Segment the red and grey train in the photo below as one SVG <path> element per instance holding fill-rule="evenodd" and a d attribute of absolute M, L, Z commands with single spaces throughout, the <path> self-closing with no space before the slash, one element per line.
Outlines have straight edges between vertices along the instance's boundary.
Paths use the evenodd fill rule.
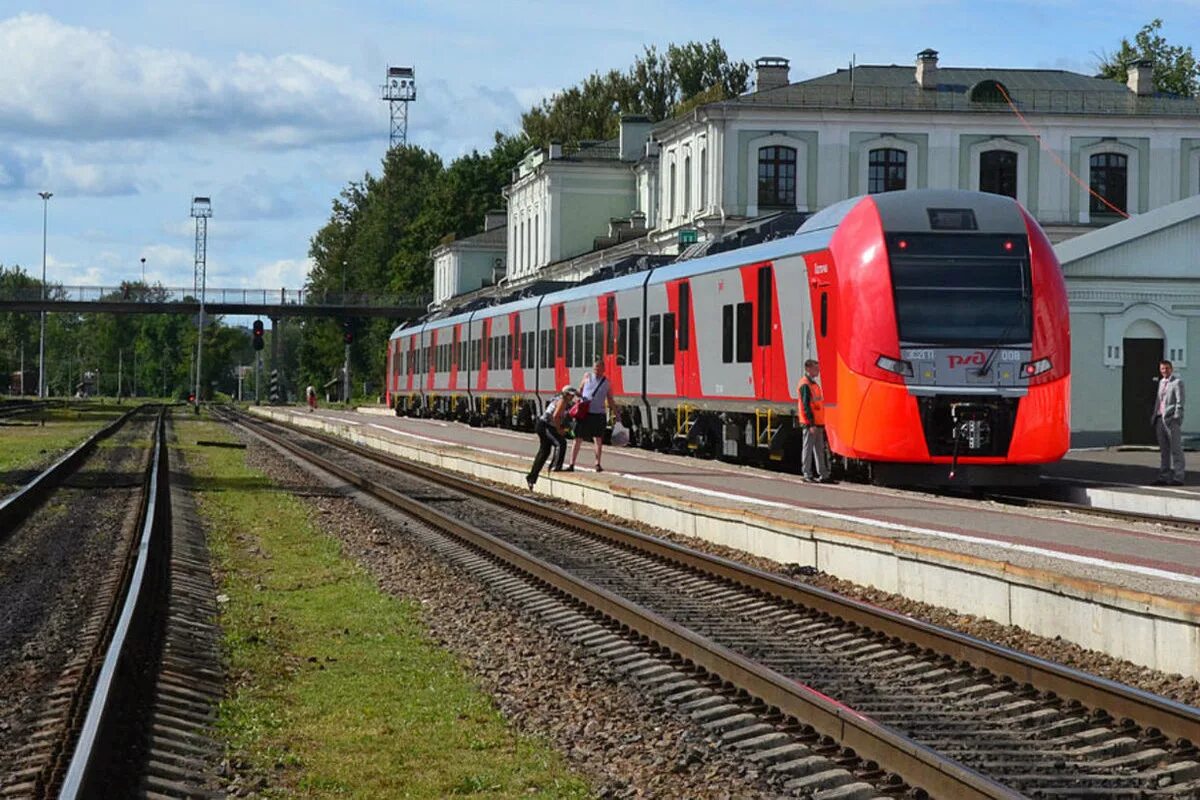
<path fill-rule="evenodd" d="M 845 467 L 882 482 L 989 484 L 1030 480 L 1038 464 L 1061 459 L 1069 443 L 1069 316 L 1064 280 L 1050 243 L 1035 220 L 1011 198 L 968 191 L 915 190 L 856 197 L 812 215 L 793 236 L 515 301 L 405 324 L 392 332 L 388 352 L 388 402 L 401 414 L 433 415 L 485 424 L 524 425 L 560 386 L 578 383 L 596 359 L 602 359 L 636 442 L 649 447 L 685 447 L 714 457 L 794 459 L 799 433 L 795 426 L 796 387 L 806 358 L 820 361 L 829 447 Z"/>

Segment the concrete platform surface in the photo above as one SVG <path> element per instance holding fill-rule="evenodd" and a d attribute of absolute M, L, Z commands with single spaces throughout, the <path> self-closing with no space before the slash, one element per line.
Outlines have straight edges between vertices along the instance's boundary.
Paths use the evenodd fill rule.
<path fill-rule="evenodd" d="M 583 443 L 575 473 L 543 473 L 536 491 L 676 532 L 696 536 L 784 562 L 811 565 L 839 577 L 934 604 L 1020 626 L 1037 633 L 1064 638 L 1148 666 L 1200 677 L 1200 532 L 1165 525 L 1112 522 L 1069 512 L 1019 509 L 987 502 L 856 484 L 818 485 L 804 483 L 798 476 L 743 466 L 624 448 L 605 448 L 602 473 L 594 473 L 592 446 Z M 377 413 L 263 408 L 261 414 L 289 419 L 404 456 L 524 489 L 524 477 L 537 447 L 533 434 Z M 1047 476 L 1065 485 L 1088 470 L 1114 476 L 1150 466 L 1100 452 L 1077 454 Z M 1125 493 L 1155 497 L 1164 492 L 1132 486 Z M 1165 493 L 1167 497 L 1200 493 L 1186 488 Z"/>

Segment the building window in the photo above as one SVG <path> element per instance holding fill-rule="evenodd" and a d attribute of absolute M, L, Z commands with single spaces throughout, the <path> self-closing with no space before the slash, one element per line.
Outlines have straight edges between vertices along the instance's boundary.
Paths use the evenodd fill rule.
<path fill-rule="evenodd" d="M 700 200 L 700 210 L 705 211 L 708 207 L 707 184 L 707 152 L 705 147 L 700 150 L 700 167 L 699 178 Z"/>
<path fill-rule="evenodd" d="M 541 248 L 541 241 L 539 220 L 539 216 L 535 215 L 531 232 L 533 239 L 533 261 L 535 266 L 540 264 Z"/>
<path fill-rule="evenodd" d="M 1004 150 L 990 150 L 980 154 L 979 173 L 979 190 L 1006 196 L 1017 199 L 1017 172 L 1018 158 L 1015 152 Z"/>
<path fill-rule="evenodd" d="M 683 182 L 684 186 L 683 205 L 683 215 L 686 217 L 690 216 L 692 210 L 691 203 L 691 190 L 692 184 L 691 159 L 690 155 L 684 158 L 684 177 Z"/>
<path fill-rule="evenodd" d="M 1127 212 L 1128 192 L 1127 194 L 1128 162 L 1127 156 L 1119 153 L 1108 152 L 1092 155 L 1089 160 L 1090 170 L 1090 186 L 1091 190 L 1089 211 L 1094 214 L 1114 214 L 1113 206 L 1121 212 Z M 1107 204 L 1100 199 L 1106 200 Z"/>
<path fill-rule="evenodd" d="M 869 154 L 868 193 L 878 193 L 906 189 L 907 179 L 906 173 L 907 165 L 907 153 L 903 150 L 891 148 L 872 149 Z"/>
<path fill-rule="evenodd" d="M 669 179 L 669 210 L 668 219 L 674 219 L 676 215 L 676 163 L 670 164 Z"/>
<path fill-rule="evenodd" d="M 758 207 L 785 207 L 794 208 L 796 200 L 796 149 L 784 146 L 771 146 L 759 148 L 758 173 Z"/>
<path fill-rule="evenodd" d="M 1005 86 L 997 81 L 989 79 L 976 83 L 969 91 L 969 98 L 970 102 L 989 103 L 1006 103 L 1006 96 L 1012 97 Z"/>

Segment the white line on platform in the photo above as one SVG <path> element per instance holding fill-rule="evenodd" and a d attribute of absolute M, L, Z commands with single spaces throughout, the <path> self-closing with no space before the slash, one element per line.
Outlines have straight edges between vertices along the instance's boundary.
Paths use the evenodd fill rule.
<path fill-rule="evenodd" d="M 775 508 L 797 510 L 814 516 L 870 526 L 898 532 L 989 546 L 1020 553 L 1050 557 L 1079 564 L 1196 585 L 1200 585 L 1200 576 L 1191 575 L 1135 565 L 1121 564 L 1104 559 L 1085 556 L 1045 548 L 941 530 L 910 525 L 809 507 L 798 503 L 789 503 L 746 496 L 728 492 L 629 473 L 608 471 L 610 475 L 633 481 L 640 481 L 711 497 L 743 503 Z M 433 443 L 511 458 L 518 455 L 507 451 L 500 451 L 410 432 L 370 422 L 371 427 L 387 432 Z"/>
<path fill-rule="evenodd" d="M 627 473 L 610 473 L 616 476 L 632 480 L 653 483 L 689 492 L 740 502 L 778 508 L 796 509 L 815 516 L 872 526 L 894 531 L 929 536 L 936 538 L 986 545 L 1021 553 L 1051 557 L 1080 564 L 1200 585 L 1200 576 L 1189 575 L 1136 565 L 1120 564 L 1112 561 L 1027 545 L 892 522 L 793 504 L 738 495 L 731 493 Z"/>
<path fill-rule="evenodd" d="M 370 423 L 370 426 L 390 433 L 439 444 L 462 448 L 479 452 L 502 456 L 508 458 L 519 457 L 519 455 L 509 451 L 502 451 L 463 444 L 455 441 L 426 436 L 385 426 L 375 423 Z"/>

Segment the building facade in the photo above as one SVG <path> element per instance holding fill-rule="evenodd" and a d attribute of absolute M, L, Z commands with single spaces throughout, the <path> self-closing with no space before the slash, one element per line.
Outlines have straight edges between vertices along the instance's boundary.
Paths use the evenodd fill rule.
<path fill-rule="evenodd" d="M 485 215 L 484 232 L 470 237 L 445 242 L 431 251 L 434 279 L 433 306 L 438 307 L 443 305 L 453 297 L 493 285 L 505 276 L 507 244 L 506 218 L 504 212 L 489 212 Z"/>
<path fill-rule="evenodd" d="M 1074 446 L 1155 443 L 1151 422 L 1160 359 L 1171 359 L 1192 398 L 1200 398 L 1200 387 L 1189 380 L 1189 363 L 1200 344 L 1200 195 L 1193 196 L 1055 246 L 1067 280 L 1072 329 L 1072 429 Z M 1200 431 L 1195 410 L 1184 414 L 1184 432 Z"/>
<path fill-rule="evenodd" d="M 731 220 L 742 221 L 777 210 L 814 211 L 855 195 L 908 188 L 959 188 L 1010 194 L 1032 212 L 1056 241 L 1200 193 L 1199 104 L 1193 99 L 1158 95 L 1150 80 L 1151 64 L 1135 65 L 1128 84 L 1057 70 L 976 69 L 940 66 L 935 50 L 918 53 L 916 66 L 862 66 L 788 84 L 786 60 L 775 58 L 758 60 L 759 91 L 702 107 L 682 118 L 661 123 L 653 130 L 659 153 L 656 240 L 668 244 L 680 228 L 699 227 L 717 233 L 728 228 Z"/>

